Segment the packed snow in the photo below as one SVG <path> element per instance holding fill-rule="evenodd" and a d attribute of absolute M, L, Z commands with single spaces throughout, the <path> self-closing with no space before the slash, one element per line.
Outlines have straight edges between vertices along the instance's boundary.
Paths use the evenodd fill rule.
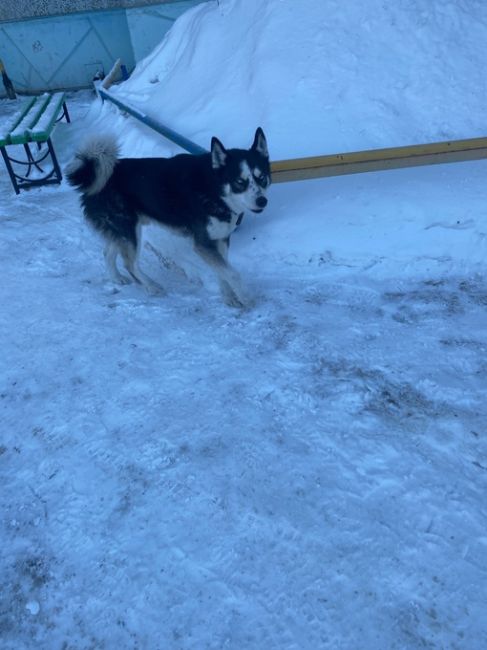
<path fill-rule="evenodd" d="M 84 224 L 77 195 L 65 183 L 14 194 L 6 170 L 0 172 L 3 281 L 0 288 L 2 353 L 0 456 L 0 646 L 2 650 L 61 649 L 416 650 L 420 648 L 476 650 L 487 647 L 487 257 L 487 160 L 276 185 L 269 190 L 269 207 L 260 215 L 248 215 L 232 239 L 230 257 L 253 298 L 253 308 L 238 311 L 222 304 L 214 277 L 194 256 L 187 242 L 148 227 L 141 266 L 167 289 L 166 296 L 147 296 L 139 286 L 116 286 L 107 279 L 99 238 Z M 285 0 L 222 0 L 202 4 L 184 14 L 157 48 L 114 93 L 206 148 L 213 134 L 229 146 L 250 146 L 257 125 L 266 131 L 272 159 L 485 135 L 487 5 L 480 0 L 307 1 Z M 54 135 L 56 152 L 65 166 L 88 130 L 117 132 L 124 155 L 164 155 L 180 151 L 155 133 L 84 91 L 67 96 L 72 125 L 59 124 Z M 20 102 L 0 101 L 0 124 L 10 124 Z"/>

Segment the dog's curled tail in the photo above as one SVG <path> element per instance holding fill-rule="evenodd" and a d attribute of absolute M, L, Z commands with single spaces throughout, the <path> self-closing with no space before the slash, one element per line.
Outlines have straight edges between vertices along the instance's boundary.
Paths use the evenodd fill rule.
<path fill-rule="evenodd" d="M 69 164 L 65 171 L 68 182 L 77 188 L 85 195 L 93 195 L 99 193 L 105 186 L 112 174 L 115 166 L 118 162 L 119 150 L 116 137 L 112 135 L 104 135 L 102 136 L 93 136 L 83 144 L 77 152 L 74 159 Z"/>

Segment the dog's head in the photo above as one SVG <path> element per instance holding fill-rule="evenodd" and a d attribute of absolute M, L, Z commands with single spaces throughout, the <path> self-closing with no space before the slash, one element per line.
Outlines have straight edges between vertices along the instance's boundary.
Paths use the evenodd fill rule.
<path fill-rule="evenodd" d="M 253 143 L 249 150 L 237 149 L 225 149 L 221 142 L 215 137 L 212 138 L 211 147 L 211 160 L 213 169 L 221 186 L 221 197 L 231 210 L 235 212 L 241 212 L 246 209 L 256 213 L 261 213 L 267 204 L 266 191 L 271 182 L 269 157 L 266 139 L 263 130 L 259 127 L 256 131 Z"/>

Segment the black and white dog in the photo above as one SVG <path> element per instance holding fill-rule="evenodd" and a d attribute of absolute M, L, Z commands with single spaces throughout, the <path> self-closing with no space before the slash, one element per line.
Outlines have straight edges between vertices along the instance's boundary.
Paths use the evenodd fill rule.
<path fill-rule="evenodd" d="M 260 126 L 256 131 L 254 141 L 250 149 L 226 149 L 216 137 L 211 140 L 211 152 L 202 155 L 181 154 L 171 158 L 120 158 L 116 141 L 113 137 L 95 137 L 80 150 L 66 171 L 68 181 L 82 193 L 81 201 L 86 219 L 106 238 L 105 259 L 112 279 L 122 284 L 131 281 L 117 269 L 117 256 L 121 256 L 126 270 L 135 281 L 145 286 L 149 292 L 156 292 L 161 288 L 139 269 L 138 259 L 141 239 L 141 225 L 153 221 L 192 238 L 195 250 L 217 272 L 224 300 L 232 306 L 244 306 L 245 300 L 238 274 L 228 263 L 229 238 L 241 220 L 246 209 L 256 213 L 261 213 L 267 204 L 266 191 L 271 181 L 267 142 Z"/>

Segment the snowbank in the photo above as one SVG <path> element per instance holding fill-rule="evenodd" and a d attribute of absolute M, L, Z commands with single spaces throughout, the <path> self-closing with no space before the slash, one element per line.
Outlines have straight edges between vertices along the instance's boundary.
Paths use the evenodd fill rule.
<path fill-rule="evenodd" d="M 458 3 L 441 0 L 417 0 L 385 2 L 381 0 L 327 0 L 298 2 L 294 0 L 224 0 L 202 4 L 184 14 L 155 51 L 138 65 L 131 78 L 121 86 L 118 93 L 205 147 L 214 133 L 235 146 L 245 146 L 257 124 L 266 130 L 274 159 L 484 135 L 486 86 L 484 45 L 487 26 L 487 5 L 479 0 Z M 141 142 L 134 148 L 142 153 L 145 145 Z"/>

